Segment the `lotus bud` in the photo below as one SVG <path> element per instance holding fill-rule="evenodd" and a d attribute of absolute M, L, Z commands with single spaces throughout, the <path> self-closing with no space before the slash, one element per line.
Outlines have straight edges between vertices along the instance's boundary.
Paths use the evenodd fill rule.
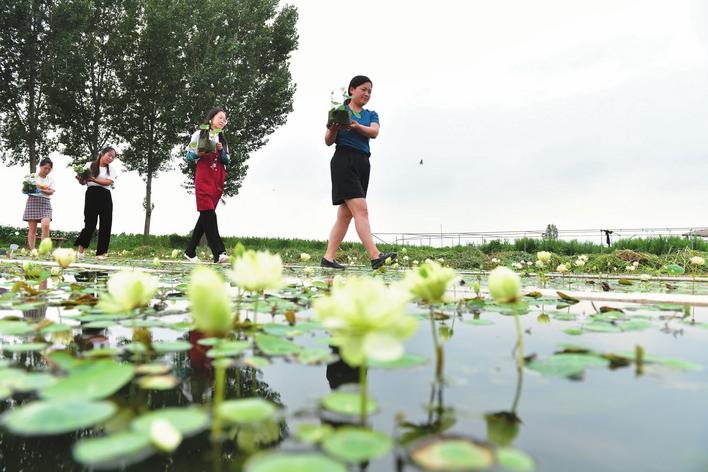
<path fill-rule="evenodd" d="M 505 267 L 498 267 L 489 273 L 488 283 L 490 293 L 497 303 L 510 303 L 518 301 L 521 295 L 521 282 L 519 276 L 511 270 Z"/>
<path fill-rule="evenodd" d="M 44 238 L 40 243 L 38 253 L 41 257 L 48 254 L 52 252 L 53 247 L 53 243 L 51 239 L 52 238 Z"/>
<path fill-rule="evenodd" d="M 209 335 L 223 336 L 231 330 L 233 319 L 233 314 L 231 310 L 231 300 L 227 292 L 223 278 L 217 272 L 205 267 L 199 267 L 193 271 L 187 292 L 191 305 L 191 315 L 197 329 Z"/>

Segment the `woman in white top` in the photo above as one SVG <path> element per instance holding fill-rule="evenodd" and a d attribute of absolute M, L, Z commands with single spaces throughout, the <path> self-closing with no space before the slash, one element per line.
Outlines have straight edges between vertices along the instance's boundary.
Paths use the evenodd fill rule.
<path fill-rule="evenodd" d="M 84 213 L 85 225 L 74 244 L 78 249 L 78 257 L 83 257 L 85 250 L 89 245 L 100 216 L 100 221 L 96 254 L 96 259 L 105 259 L 108 251 L 111 233 L 113 204 L 111 194 L 111 189 L 119 174 L 117 166 L 110 166 L 117 155 L 113 147 L 106 147 L 100 151 L 98 159 L 87 164 L 86 167 L 90 172 L 89 176 L 85 179 L 80 176 L 76 176 L 79 183 L 87 185 L 85 197 Z"/>
<path fill-rule="evenodd" d="M 55 190 L 54 179 L 49 175 L 53 168 L 53 163 L 48 157 L 40 161 L 39 170 L 34 179 L 36 187 L 35 193 L 28 194 L 23 220 L 28 222 L 29 227 L 27 240 L 29 249 L 35 249 L 36 237 L 37 223 L 41 221 L 42 239 L 49 238 L 49 226 L 52 219 L 52 209 L 50 199 Z"/>

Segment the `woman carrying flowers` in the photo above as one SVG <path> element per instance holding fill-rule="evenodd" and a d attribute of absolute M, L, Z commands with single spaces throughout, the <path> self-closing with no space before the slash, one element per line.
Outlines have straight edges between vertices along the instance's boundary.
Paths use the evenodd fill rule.
<path fill-rule="evenodd" d="M 49 175 L 53 168 L 53 163 L 49 158 L 45 158 L 40 161 L 38 174 L 30 178 L 35 187 L 32 192 L 27 194 L 28 196 L 23 217 L 23 220 L 28 222 L 29 227 L 27 240 L 29 249 L 35 249 L 36 238 L 37 222 L 41 222 L 42 239 L 48 238 L 50 222 L 52 219 L 52 208 L 50 200 L 55 190 L 54 179 Z"/>
<path fill-rule="evenodd" d="M 205 233 L 215 263 L 226 263 L 230 260 L 226 253 L 224 244 L 218 230 L 217 216 L 215 212 L 216 207 L 223 194 L 226 175 L 226 166 L 229 161 L 228 144 L 222 130 L 227 123 L 226 112 L 221 108 L 212 108 L 207 114 L 204 122 L 192 136 L 186 157 L 188 161 L 196 163 L 195 181 L 194 186 L 199 217 L 193 231 L 191 239 L 185 251 L 185 258 L 192 262 L 199 262 L 196 253 L 196 248 L 201 238 Z"/>
<path fill-rule="evenodd" d="M 78 249 L 77 257 L 84 257 L 84 251 L 89 246 L 99 218 L 100 217 L 96 255 L 96 259 L 106 259 L 111 235 L 113 206 L 111 190 L 120 173 L 116 165 L 110 165 L 114 162 L 116 155 L 115 148 L 107 147 L 100 151 L 97 159 L 86 164 L 84 174 L 75 176 L 80 184 L 88 186 L 85 194 L 84 215 L 85 225 L 74 244 Z"/>
<path fill-rule="evenodd" d="M 370 228 L 366 198 L 369 180 L 370 168 L 369 159 L 370 155 L 369 140 L 377 137 L 379 133 L 379 118 L 377 113 L 364 108 L 370 98 L 372 90 L 372 82 L 368 77 L 359 75 L 354 77 L 350 82 L 348 89 L 349 98 L 345 101 L 345 107 L 351 114 L 351 124 L 344 125 L 334 122 L 328 123 L 325 138 L 326 146 L 336 145 L 335 152 L 330 162 L 332 189 L 332 204 L 338 206 L 337 219 L 330 233 L 326 252 L 321 261 L 321 267 L 344 269 L 335 259 L 336 253 L 344 237 L 353 217 L 358 235 L 369 255 L 373 269 L 377 269 L 386 263 L 387 258 L 396 259 L 396 253 L 382 254 L 374 243 Z"/>

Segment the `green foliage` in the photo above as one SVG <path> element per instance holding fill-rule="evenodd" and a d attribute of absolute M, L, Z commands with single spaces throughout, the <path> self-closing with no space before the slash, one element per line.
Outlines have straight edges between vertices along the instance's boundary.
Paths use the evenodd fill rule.
<path fill-rule="evenodd" d="M 280 7 L 278 0 L 186 0 L 184 6 L 192 26 L 185 31 L 184 63 L 188 71 L 188 96 L 182 97 L 183 116 L 188 118 L 183 124 L 185 142 L 211 107 L 222 106 L 226 111 L 230 121 L 224 132 L 229 144 L 230 162 L 224 192 L 225 197 L 237 194 L 248 169 L 245 163 L 249 156 L 265 144 L 270 133 L 285 123 L 287 114 L 292 110 L 292 102 L 295 89 L 289 69 L 290 54 L 297 46 L 298 39 L 296 29 L 297 11 L 291 4 Z M 194 166 L 183 162 L 181 169 L 188 177 L 185 187 L 193 188 Z"/>
<path fill-rule="evenodd" d="M 47 91 L 51 76 L 48 63 L 45 59 L 52 56 L 54 46 L 49 35 L 51 18 L 57 0 L 20 0 L 0 2 L 0 88 L 0 158 L 10 165 L 22 165 L 29 164 L 29 172 L 35 172 L 37 164 L 41 158 L 45 157 L 56 148 L 56 140 L 52 137 L 51 128 L 47 126 L 49 113 L 47 101 Z"/>
<path fill-rule="evenodd" d="M 48 93 L 49 104 L 51 109 L 51 122 L 59 129 L 59 140 L 63 147 L 63 153 L 77 162 L 84 162 L 96 158 L 98 150 L 117 141 L 120 121 L 123 117 L 125 95 L 118 77 L 118 66 L 126 51 L 126 42 L 131 32 L 127 24 L 126 8 L 132 3 L 128 0 L 59 0 L 52 15 L 52 25 L 49 35 L 55 52 L 49 59 L 52 79 Z"/>

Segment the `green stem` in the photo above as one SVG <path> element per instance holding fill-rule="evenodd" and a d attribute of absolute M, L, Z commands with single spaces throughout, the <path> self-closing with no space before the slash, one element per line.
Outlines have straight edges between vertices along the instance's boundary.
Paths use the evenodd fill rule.
<path fill-rule="evenodd" d="M 238 294 L 236 302 L 236 316 L 235 320 L 237 325 L 240 325 L 240 309 L 242 297 L 242 293 L 241 288 L 238 288 Z"/>
<path fill-rule="evenodd" d="M 434 316 L 434 310 L 432 306 L 431 307 L 430 314 L 431 328 L 433 339 L 434 346 L 436 357 L 436 363 L 435 378 L 438 383 L 442 381 L 444 361 L 443 356 L 443 352 L 438 338 Z"/>
<path fill-rule="evenodd" d="M 517 368 L 522 370 L 524 366 L 523 343 L 523 339 L 521 326 L 518 311 L 515 307 L 514 310 L 514 315 L 515 323 L 517 338 L 517 347 L 516 351 L 517 357 Z"/>
<path fill-rule="evenodd" d="M 367 412 L 367 367 L 365 361 L 360 367 L 360 418 L 361 426 L 364 427 L 366 426 Z"/>
<path fill-rule="evenodd" d="M 515 324 L 517 337 L 517 372 L 518 374 L 516 390 L 514 400 L 512 406 L 512 411 L 515 415 L 520 397 L 521 391 L 523 383 L 524 371 L 523 337 L 520 323 L 518 311 L 514 309 Z"/>
<path fill-rule="evenodd" d="M 225 368 L 224 363 L 219 360 L 216 362 L 215 381 L 215 389 L 213 411 L 214 421 L 213 419 L 211 437 L 214 442 L 220 441 L 222 436 L 222 424 L 220 412 L 220 406 L 224 399 L 225 385 Z"/>

